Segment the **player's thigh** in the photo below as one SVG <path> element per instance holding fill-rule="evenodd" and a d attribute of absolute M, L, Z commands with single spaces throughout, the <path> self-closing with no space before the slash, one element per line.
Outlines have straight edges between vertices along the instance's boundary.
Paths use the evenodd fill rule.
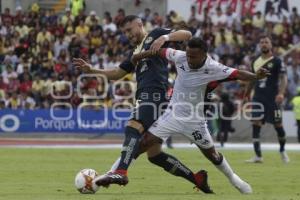
<path fill-rule="evenodd" d="M 181 129 L 181 125 L 174 120 L 170 111 L 171 110 L 167 110 L 162 116 L 160 116 L 158 120 L 154 122 L 150 128 L 148 130 L 151 134 L 165 141 L 166 140 L 172 135 L 175 134 L 180 133 Z"/>
<path fill-rule="evenodd" d="M 162 144 L 163 140 L 160 138 L 154 135 L 147 131 L 143 134 L 143 136 L 140 143 L 140 153 L 142 153 L 147 151 L 149 151 L 147 150 L 153 146 L 158 146 L 155 144 Z"/>
<path fill-rule="evenodd" d="M 260 122 L 264 123 L 266 115 L 266 103 L 263 101 L 259 99 L 254 98 L 251 103 L 252 104 L 251 107 L 252 111 L 251 112 L 251 119 L 252 117 L 251 121 L 254 122 Z"/>
<path fill-rule="evenodd" d="M 268 106 L 267 105 L 266 113 L 267 117 L 266 115 L 266 122 L 272 123 L 272 124 L 280 126 L 282 123 L 282 109 L 278 104 L 277 106 L 276 102 L 270 102 Z"/>
<path fill-rule="evenodd" d="M 162 149 L 161 151 L 162 147 L 162 144 L 158 143 L 156 143 L 154 144 L 147 149 L 147 155 L 150 159 L 150 157 L 154 157 L 161 153 Z"/>
<path fill-rule="evenodd" d="M 161 114 L 162 105 L 166 104 L 168 102 L 161 100 L 163 101 L 154 101 L 148 100 L 150 101 L 140 101 L 140 103 L 138 105 L 134 110 L 132 114 L 132 119 L 138 121 L 143 124 L 144 129 L 146 130 L 158 119 Z"/>

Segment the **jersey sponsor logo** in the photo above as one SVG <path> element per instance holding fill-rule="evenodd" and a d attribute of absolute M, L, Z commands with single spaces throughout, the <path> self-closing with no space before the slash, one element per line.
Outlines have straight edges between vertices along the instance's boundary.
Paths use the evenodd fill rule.
<path fill-rule="evenodd" d="M 148 44 L 152 42 L 153 41 L 153 37 L 149 37 L 145 40 L 145 44 Z"/>
<path fill-rule="evenodd" d="M 184 65 L 183 65 L 178 68 L 182 69 L 184 72 L 185 70 Z"/>
<path fill-rule="evenodd" d="M 224 74 L 225 73 L 228 73 L 229 68 L 227 67 L 223 69 Z"/>
<path fill-rule="evenodd" d="M 272 62 L 267 64 L 267 68 L 269 69 L 273 68 L 273 63 Z"/>

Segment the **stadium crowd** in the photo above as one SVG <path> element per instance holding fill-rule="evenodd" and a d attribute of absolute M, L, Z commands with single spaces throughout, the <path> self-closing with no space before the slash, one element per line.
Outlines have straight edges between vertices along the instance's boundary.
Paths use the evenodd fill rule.
<path fill-rule="evenodd" d="M 39 9 L 39 5 L 35 4 L 26 12 L 20 7 L 16 7 L 16 14 L 12 14 L 8 8 L 1 14 L 0 31 L 0 108 L 26 108 L 30 109 L 43 108 L 48 108 L 55 102 L 69 102 L 75 107 L 84 102 L 93 102 L 100 105 L 123 107 L 133 102 L 133 95 L 135 90 L 134 75 L 129 75 L 121 82 L 108 81 L 103 77 L 84 77 L 71 63 L 73 57 L 79 57 L 89 60 L 95 68 L 102 68 L 106 69 L 118 66 L 129 54 L 129 42 L 120 30 L 120 23 L 126 14 L 122 8 L 116 13 L 105 12 L 104 16 L 97 16 L 96 11 L 85 12 L 84 7 L 77 10 L 73 8 L 66 8 L 64 15 L 58 15 L 52 11 Z M 267 34 L 272 36 L 275 55 L 282 56 L 287 69 L 288 79 L 288 87 L 286 93 L 286 108 L 290 108 L 290 101 L 296 94 L 297 88 L 300 84 L 300 51 L 295 48 L 292 52 L 288 51 L 295 44 L 300 43 L 300 17 L 296 8 L 292 9 L 289 17 L 277 15 L 273 8 L 265 15 L 260 12 L 250 15 L 240 16 L 232 12 L 230 8 L 223 10 L 219 8 L 212 10 L 205 9 L 202 17 L 197 17 L 196 8 L 191 6 L 191 13 L 188 20 L 184 21 L 180 14 L 172 11 L 165 16 L 161 16 L 147 8 L 139 15 L 142 19 L 148 32 L 157 27 L 166 27 L 175 29 L 182 28 L 188 29 L 196 36 L 200 36 L 207 41 L 211 47 L 210 54 L 213 58 L 231 67 L 250 70 L 251 62 L 259 51 L 257 44 L 260 34 Z M 217 89 L 217 94 L 226 91 L 237 100 L 242 98 L 244 83 L 227 83 Z M 170 90 L 176 75 L 174 65 L 170 62 Z M 283 56 L 288 52 L 288 56 Z"/>

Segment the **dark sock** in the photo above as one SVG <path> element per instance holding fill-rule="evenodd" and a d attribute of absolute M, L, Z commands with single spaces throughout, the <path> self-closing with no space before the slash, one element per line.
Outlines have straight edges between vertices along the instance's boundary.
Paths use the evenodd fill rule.
<path fill-rule="evenodd" d="M 182 177 L 187 180 L 195 184 L 197 184 L 194 177 L 194 173 L 188 168 L 183 164 L 176 158 L 163 152 L 161 152 L 161 153 L 153 157 L 148 158 L 150 162 L 156 165 L 161 167 L 166 171 L 176 176 L 178 176 Z"/>
<path fill-rule="evenodd" d="M 120 163 L 117 169 L 118 170 L 127 170 L 134 156 L 136 156 L 139 149 L 139 144 L 141 136 L 141 135 L 137 129 L 130 127 L 127 126 L 125 129 L 125 138 L 121 154 L 121 158 Z"/>
<path fill-rule="evenodd" d="M 285 142 L 286 144 L 285 132 L 283 128 L 284 127 L 275 127 L 276 133 L 277 131 L 278 141 L 280 145 L 280 152 L 286 151 L 285 150 Z"/>
<path fill-rule="evenodd" d="M 253 125 L 253 144 L 255 153 L 257 157 L 262 157 L 260 145 L 260 134 L 261 126 Z"/>

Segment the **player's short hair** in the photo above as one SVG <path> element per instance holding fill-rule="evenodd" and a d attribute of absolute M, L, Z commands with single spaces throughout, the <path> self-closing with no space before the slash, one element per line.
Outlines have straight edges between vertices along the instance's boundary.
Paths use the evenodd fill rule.
<path fill-rule="evenodd" d="M 271 37 L 268 35 L 264 34 L 260 36 L 259 39 L 259 40 L 268 38 L 271 42 Z"/>
<path fill-rule="evenodd" d="M 141 18 L 135 15 L 129 15 L 125 17 L 122 21 L 120 25 L 122 27 L 126 24 L 133 21 L 137 19 L 141 19 Z"/>
<path fill-rule="evenodd" d="M 197 48 L 201 49 L 204 53 L 207 53 L 208 51 L 208 46 L 206 42 L 199 37 L 194 37 L 188 41 L 188 47 L 191 48 Z"/>

